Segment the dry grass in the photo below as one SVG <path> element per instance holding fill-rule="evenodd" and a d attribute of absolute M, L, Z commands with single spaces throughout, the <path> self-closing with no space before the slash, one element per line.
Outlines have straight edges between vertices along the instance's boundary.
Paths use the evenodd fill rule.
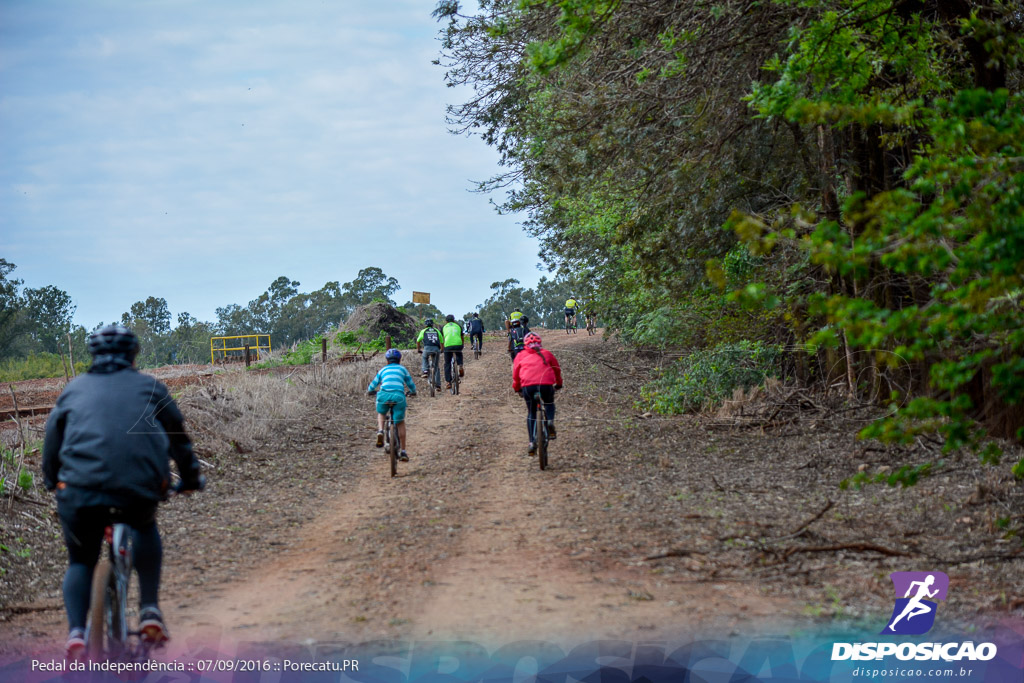
<path fill-rule="evenodd" d="M 235 371 L 218 376 L 213 382 L 186 390 L 179 403 L 186 417 L 189 429 L 200 441 L 204 451 L 216 452 L 229 449 L 244 452 L 257 448 L 271 439 L 275 432 L 293 423 L 299 423 L 318 412 L 339 410 L 358 404 L 366 406 L 365 390 L 383 363 L 382 358 L 364 362 L 316 364 L 251 371 Z M 407 352 L 402 360 L 415 377 L 418 373 L 419 355 Z"/>

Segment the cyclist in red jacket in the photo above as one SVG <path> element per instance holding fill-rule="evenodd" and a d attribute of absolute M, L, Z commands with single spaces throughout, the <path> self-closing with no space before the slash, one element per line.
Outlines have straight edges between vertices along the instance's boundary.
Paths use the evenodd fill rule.
<path fill-rule="evenodd" d="M 553 420 L 555 415 L 554 392 L 562 387 L 563 381 L 559 363 L 551 352 L 542 348 L 541 338 L 536 333 L 530 332 L 524 338 L 524 349 L 515 356 L 513 364 L 513 390 L 521 393 L 526 402 L 528 411 L 527 424 L 529 443 L 529 455 L 535 455 L 536 447 L 533 439 L 534 431 L 534 418 L 536 407 L 536 396 L 538 392 L 545 409 L 545 415 L 550 439 L 555 439 L 556 434 Z"/>

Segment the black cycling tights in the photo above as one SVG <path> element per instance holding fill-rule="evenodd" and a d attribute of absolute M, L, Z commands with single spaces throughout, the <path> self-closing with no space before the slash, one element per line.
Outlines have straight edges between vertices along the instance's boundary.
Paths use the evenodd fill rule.
<path fill-rule="evenodd" d="M 553 421 L 555 416 L 554 389 L 554 385 L 532 385 L 521 388 L 521 393 L 527 404 L 528 415 L 527 416 L 527 422 L 528 438 L 532 443 L 534 440 L 534 417 L 536 409 L 536 395 L 539 388 L 540 397 L 544 407 L 546 420 L 549 422 Z"/>
<path fill-rule="evenodd" d="M 63 584 L 63 593 L 70 628 L 84 628 L 86 624 L 93 574 L 100 552 L 105 529 L 111 522 L 111 509 L 107 506 L 97 506 L 70 508 L 59 504 L 58 509 L 68 551 L 69 565 Z M 138 574 L 141 606 L 157 605 L 162 557 L 162 545 L 155 518 L 155 506 L 145 505 L 138 508 L 124 510 L 120 518 L 133 527 L 133 565 Z"/>

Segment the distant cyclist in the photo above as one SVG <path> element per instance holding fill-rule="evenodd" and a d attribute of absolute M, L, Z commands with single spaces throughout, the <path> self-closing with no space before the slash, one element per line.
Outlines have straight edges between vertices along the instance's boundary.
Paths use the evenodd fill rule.
<path fill-rule="evenodd" d="M 179 492 L 202 489 L 201 470 L 184 427 L 182 414 L 163 383 L 136 370 L 133 364 L 140 347 L 136 334 L 122 325 L 108 325 L 90 334 L 87 346 L 94 360 L 88 372 L 66 385 L 47 421 L 42 466 L 46 490 L 56 490 L 57 509 L 68 553 L 68 567 L 63 582 L 63 595 L 69 626 L 66 657 L 79 660 L 85 653 L 85 631 L 93 573 L 100 554 L 105 530 L 115 519 L 132 527 L 133 563 L 139 578 L 140 638 L 156 645 L 169 639 L 158 599 L 163 549 L 156 521 L 157 504 L 168 495 L 171 479 L 169 460 L 174 459 L 181 478 Z"/>
<path fill-rule="evenodd" d="M 385 417 L 391 404 L 393 404 L 393 418 L 398 428 L 398 433 L 402 448 L 398 457 L 402 461 L 408 461 L 405 419 L 406 405 L 406 389 L 410 395 L 416 396 L 416 388 L 411 374 L 401 363 L 401 352 L 397 349 L 393 348 L 386 351 L 385 356 L 387 363 L 376 375 L 367 388 L 368 394 L 376 394 L 377 427 L 376 445 L 379 449 L 384 443 L 384 427 Z"/>
<path fill-rule="evenodd" d="M 565 307 L 564 311 L 565 317 L 566 327 L 575 327 L 578 303 L 572 296 L 565 303 Z"/>
<path fill-rule="evenodd" d="M 473 313 L 472 318 L 468 321 L 467 328 L 470 336 L 471 346 L 475 340 L 478 344 L 477 348 L 482 350 L 482 334 L 486 331 L 478 313 Z"/>
<path fill-rule="evenodd" d="M 462 327 L 455 320 L 454 315 L 448 314 L 446 318 L 446 323 L 442 329 L 442 341 L 444 352 L 444 366 L 446 388 L 450 389 L 452 380 L 451 369 L 452 358 L 454 358 L 458 367 L 459 378 L 464 376 L 463 357 L 464 340 Z"/>
<path fill-rule="evenodd" d="M 522 322 L 525 316 L 517 310 L 512 313 L 510 317 L 510 322 L 508 348 L 509 353 L 512 360 L 514 362 L 516 355 L 523 350 L 525 337 L 527 333 L 527 329 Z"/>
<path fill-rule="evenodd" d="M 527 405 L 528 453 L 533 456 L 536 452 L 534 424 L 536 411 L 536 398 L 538 393 L 544 406 L 549 438 L 553 440 L 556 436 L 554 421 L 555 413 L 554 392 L 562 387 L 563 381 L 559 363 L 551 352 L 542 348 L 541 338 L 536 333 L 530 332 L 525 337 L 525 349 L 515 357 L 513 364 L 513 390 L 521 393 Z"/>
<path fill-rule="evenodd" d="M 428 377 L 429 360 L 432 355 L 435 359 L 435 377 L 431 379 L 435 386 L 440 386 L 440 372 L 441 360 L 440 356 L 441 346 L 441 331 L 435 327 L 433 319 L 429 318 L 425 320 L 425 328 L 420 331 L 416 341 L 417 351 L 423 354 L 421 365 L 422 377 Z"/>

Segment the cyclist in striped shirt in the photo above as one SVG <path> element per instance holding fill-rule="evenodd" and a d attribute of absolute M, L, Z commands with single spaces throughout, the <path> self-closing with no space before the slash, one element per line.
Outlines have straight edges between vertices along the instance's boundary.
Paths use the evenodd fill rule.
<path fill-rule="evenodd" d="M 377 393 L 376 405 L 378 430 L 376 440 L 376 447 L 382 447 L 384 443 L 384 420 L 390 404 L 394 404 L 393 415 L 398 429 L 400 441 L 403 447 L 399 455 L 400 461 L 409 461 L 405 447 L 407 443 L 405 420 L 406 402 L 406 388 L 411 396 L 416 396 L 416 388 L 411 374 L 401 363 L 401 352 L 397 349 L 388 349 L 385 355 L 388 364 L 378 372 L 366 390 L 370 395 Z"/>

